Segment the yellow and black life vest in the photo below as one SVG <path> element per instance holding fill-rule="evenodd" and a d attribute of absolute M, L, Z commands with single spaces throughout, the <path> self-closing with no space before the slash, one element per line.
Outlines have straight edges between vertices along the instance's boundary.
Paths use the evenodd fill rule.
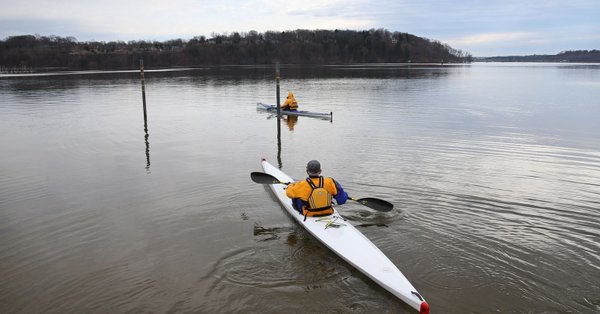
<path fill-rule="evenodd" d="M 332 195 L 323 187 L 323 183 L 324 179 L 321 175 L 319 178 L 319 184 L 318 188 L 309 177 L 305 180 L 311 185 L 312 191 L 308 199 L 307 204 L 303 208 L 303 213 L 305 217 L 305 221 L 307 216 L 311 217 L 316 216 L 324 216 L 333 214 L 332 201 Z"/>
<path fill-rule="evenodd" d="M 294 96 L 292 92 L 288 92 L 288 95 L 286 99 L 282 105 L 281 106 L 282 109 L 287 110 L 296 110 L 298 109 L 298 105 L 297 101 Z"/>

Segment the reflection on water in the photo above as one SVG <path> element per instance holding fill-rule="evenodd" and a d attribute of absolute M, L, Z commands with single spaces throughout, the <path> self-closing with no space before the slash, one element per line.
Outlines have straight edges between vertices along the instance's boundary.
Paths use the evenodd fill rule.
<path fill-rule="evenodd" d="M 280 227 L 266 228 L 261 226 L 256 223 L 255 222 L 254 229 L 254 236 L 258 238 L 259 237 L 261 238 L 257 241 L 265 241 L 278 239 L 280 238 L 279 234 L 282 232 L 288 232 L 292 230 L 292 228 L 288 227 Z M 295 236 L 294 236 L 289 235 L 288 239 L 291 237 L 295 239 Z M 292 242 L 296 242 L 294 239 Z M 289 244 L 292 245 L 294 244 Z"/>
<path fill-rule="evenodd" d="M 282 147 L 281 142 L 281 119 L 278 118 L 277 121 L 277 157 L 278 165 L 279 169 L 282 169 L 283 165 L 282 161 L 281 152 Z"/>
<path fill-rule="evenodd" d="M 248 172 L 260 170 L 260 157 L 275 160 L 288 175 L 302 177 L 306 160 L 320 159 L 328 176 L 336 177 L 352 197 L 376 197 L 393 202 L 395 210 L 387 213 L 376 212 L 357 204 L 338 205 L 338 211 L 386 254 L 422 294 L 436 313 L 501 312 L 596 313 L 600 305 L 600 212 L 600 106 L 600 65 L 476 64 L 463 66 L 395 65 L 373 66 L 283 67 L 281 88 L 301 92 L 303 110 L 336 113 L 336 124 L 306 117 L 275 119 L 255 110 L 257 101 L 273 98 L 273 67 L 229 67 L 146 73 L 145 90 L 151 103 L 146 119 L 140 114 L 139 73 L 78 73 L 74 75 L 0 77 L 0 148 L 0 277 L 1 313 L 85 312 L 269 312 L 382 312 L 413 313 L 405 305 L 313 239 L 289 219 L 268 188 L 248 181 Z M 150 169 L 149 118 L 152 122 L 152 173 Z M 144 143 L 139 141 L 139 126 L 144 123 Z"/>
<path fill-rule="evenodd" d="M 283 166 L 281 154 L 282 147 L 281 140 L 281 121 L 284 121 L 288 127 L 288 129 L 290 132 L 294 131 L 294 128 L 297 123 L 299 118 L 298 116 L 288 115 L 289 116 L 282 115 L 281 119 L 277 119 L 277 158 L 279 169 L 282 169 Z M 270 114 L 266 119 L 270 119 L 277 116 L 273 114 Z M 256 110 L 259 111 L 261 110 Z"/>
<path fill-rule="evenodd" d="M 149 175 L 150 173 L 150 149 L 149 138 L 147 122 L 146 117 L 144 120 L 144 131 L 145 133 L 144 138 L 145 146 L 146 162 L 146 166 L 145 168 Z"/>
<path fill-rule="evenodd" d="M 292 131 L 294 130 L 294 126 L 297 124 L 298 120 L 298 116 L 288 116 L 282 118 L 286 123 L 289 130 Z"/>
<path fill-rule="evenodd" d="M 147 114 L 147 106 L 146 100 L 145 85 L 144 66 L 143 59 L 140 59 L 140 77 L 141 81 L 142 99 L 143 108 L 144 126 L 145 137 L 146 153 L 146 170 L 150 175 L 150 153 L 148 137 L 149 137 L 148 133 Z"/>
<path fill-rule="evenodd" d="M 255 226 L 254 230 L 256 243 L 251 247 L 233 251 L 223 256 L 215 265 L 204 280 L 210 283 L 204 291 L 193 293 L 202 294 L 202 303 L 198 306 L 193 306 L 195 300 L 201 297 L 189 297 L 184 310 L 198 310 L 202 312 L 225 312 L 247 311 L 252 312 L 257 309 L 266 313 L 280 313 L 287 309 L 293 308 L 300 312 L 350 312 L 354 311 L 369 312 L 374 309 L 380 311 L 390 311 L 402 313 L 413 313 L 410 309 L 400 302 L 396 302 L 391 295 L 364 276 L 316 241 L 305 232 L 294 227 L 270 227 Z M 299 299 L 306 302 L 297 303 Z M 338 296 L 332 299 L 331 294 Z M 272 299 L 276 295 L 278 300 Z"/>

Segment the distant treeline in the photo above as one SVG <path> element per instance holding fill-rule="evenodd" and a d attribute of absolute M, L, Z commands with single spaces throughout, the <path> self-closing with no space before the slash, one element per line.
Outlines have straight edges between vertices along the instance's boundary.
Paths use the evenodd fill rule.
<path fill-rule="evenodd" d="M 280 62 L 286 64 L 315 64 L 392 63 L 412 62 L 459 63 L 472 61 L 471 55 L 439 42 L 405 33 L 393 32 L 383 29 L 365 31 L 337 30 L 300 30 L 279 32 L 271 31 L 260 33 L 255 31 L 226 34 L 213 34 L 211 38 L 200 36 L 187 40 L 178 39 L 165 41 L 143 41 L 79 42 L 73 37 L 43 36 L 35 35 L 11 36 L 0 42 L 0 66 L 7 68 L 21 67 L 38 70 L 48 68 L 76 70 L 97 69 L 130 69 L 139 68 L 139 59 L 143 57 L 145 66 L 153 68 L 186 67 L 213 65 L 256 65 Z"/>
<path fill-rule="evenodd" d="M 600 62 L 600 50 L 577 50 L 575 51 L 566 51 L 553 55 L 539 55 L 517 56 L 507 56 L 489 57 L 475 58 L 474 61 L 489 62 L 568 62 L 591 63 L 596 63 Z"/>

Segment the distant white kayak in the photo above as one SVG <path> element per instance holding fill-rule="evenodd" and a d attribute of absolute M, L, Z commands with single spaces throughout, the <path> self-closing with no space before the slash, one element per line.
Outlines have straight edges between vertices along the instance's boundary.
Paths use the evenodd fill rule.
<path fill-rule="evenodd" d="M 297 110 L 299 111 L 291 111 L 281 110 L 281 115 L 296 116 L 303 116 L 319 118 L 325 119 L 332 120 L 332 112 L 328 113 L 324 113 L 307 111 Z M 277 111 L 277 106 L 262 103 L 258 102 L 257 105 L 257 109 L 263 110 L 276 113 Z"/>
<path fill-rule="evenodd" d="M 304 216 L 293 208 L 291 199 L 287 197 L 284 184 L 268 184 L 280 202 L 289 214 L 313 236 L 339 256 L 359 270 L 381 286 L 421 313 L 422 314 L 429 314 L 429 305 L 394 264 L 368 239 L 364 235 L 348 222 L 334 209 L 334 215 L 322 217 L 307 217 L 304 221 Z M 262 164 L 264 172 L 276 178 L 282 182 L 293 182 L 293 179 L 263 159 Z"/>

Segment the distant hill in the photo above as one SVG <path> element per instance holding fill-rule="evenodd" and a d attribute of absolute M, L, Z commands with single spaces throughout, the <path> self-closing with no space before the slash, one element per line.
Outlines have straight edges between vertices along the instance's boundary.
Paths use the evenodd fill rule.
<path fill-rule="evenodd" d="M 211 38 L 200 36 L 187 40 L 177 39 L 160 42 L 156 41 L 142 41 L 80 42 L 72 37 L 43 36 L 35 35 L 11 36 L 0 42 L 0 66 L 4 69 L 48 69 L 90 70 L 129 69 L 139 68 L 139 59 L 143 58 L 147 68 L 186 67 L 216 65 L 256 65 L 280 62 L 286 64 L 319 64 L 392 63 L 410 62 L 457 63 L 470 62 L 472 58 L 470 54 L 460 51 L 440 42 L 405 33 L 391 32 L 384 29 L 362 31 L 340 30 L 300 30 L 280 32 L 268 31 L 264 33 L 253 31 L 245 33 L 213 34 Z"/>
<path fill-rule="evenodd" d="M 481 62 L 561 62 L 596 63 L 600 63 L 600 50 L 577 50 L 573 51 L 565 51 L 555 55 L 538 55 L 516 56 L 507 56 L 485 57 L 475 57 L 472 61 Z"/>

